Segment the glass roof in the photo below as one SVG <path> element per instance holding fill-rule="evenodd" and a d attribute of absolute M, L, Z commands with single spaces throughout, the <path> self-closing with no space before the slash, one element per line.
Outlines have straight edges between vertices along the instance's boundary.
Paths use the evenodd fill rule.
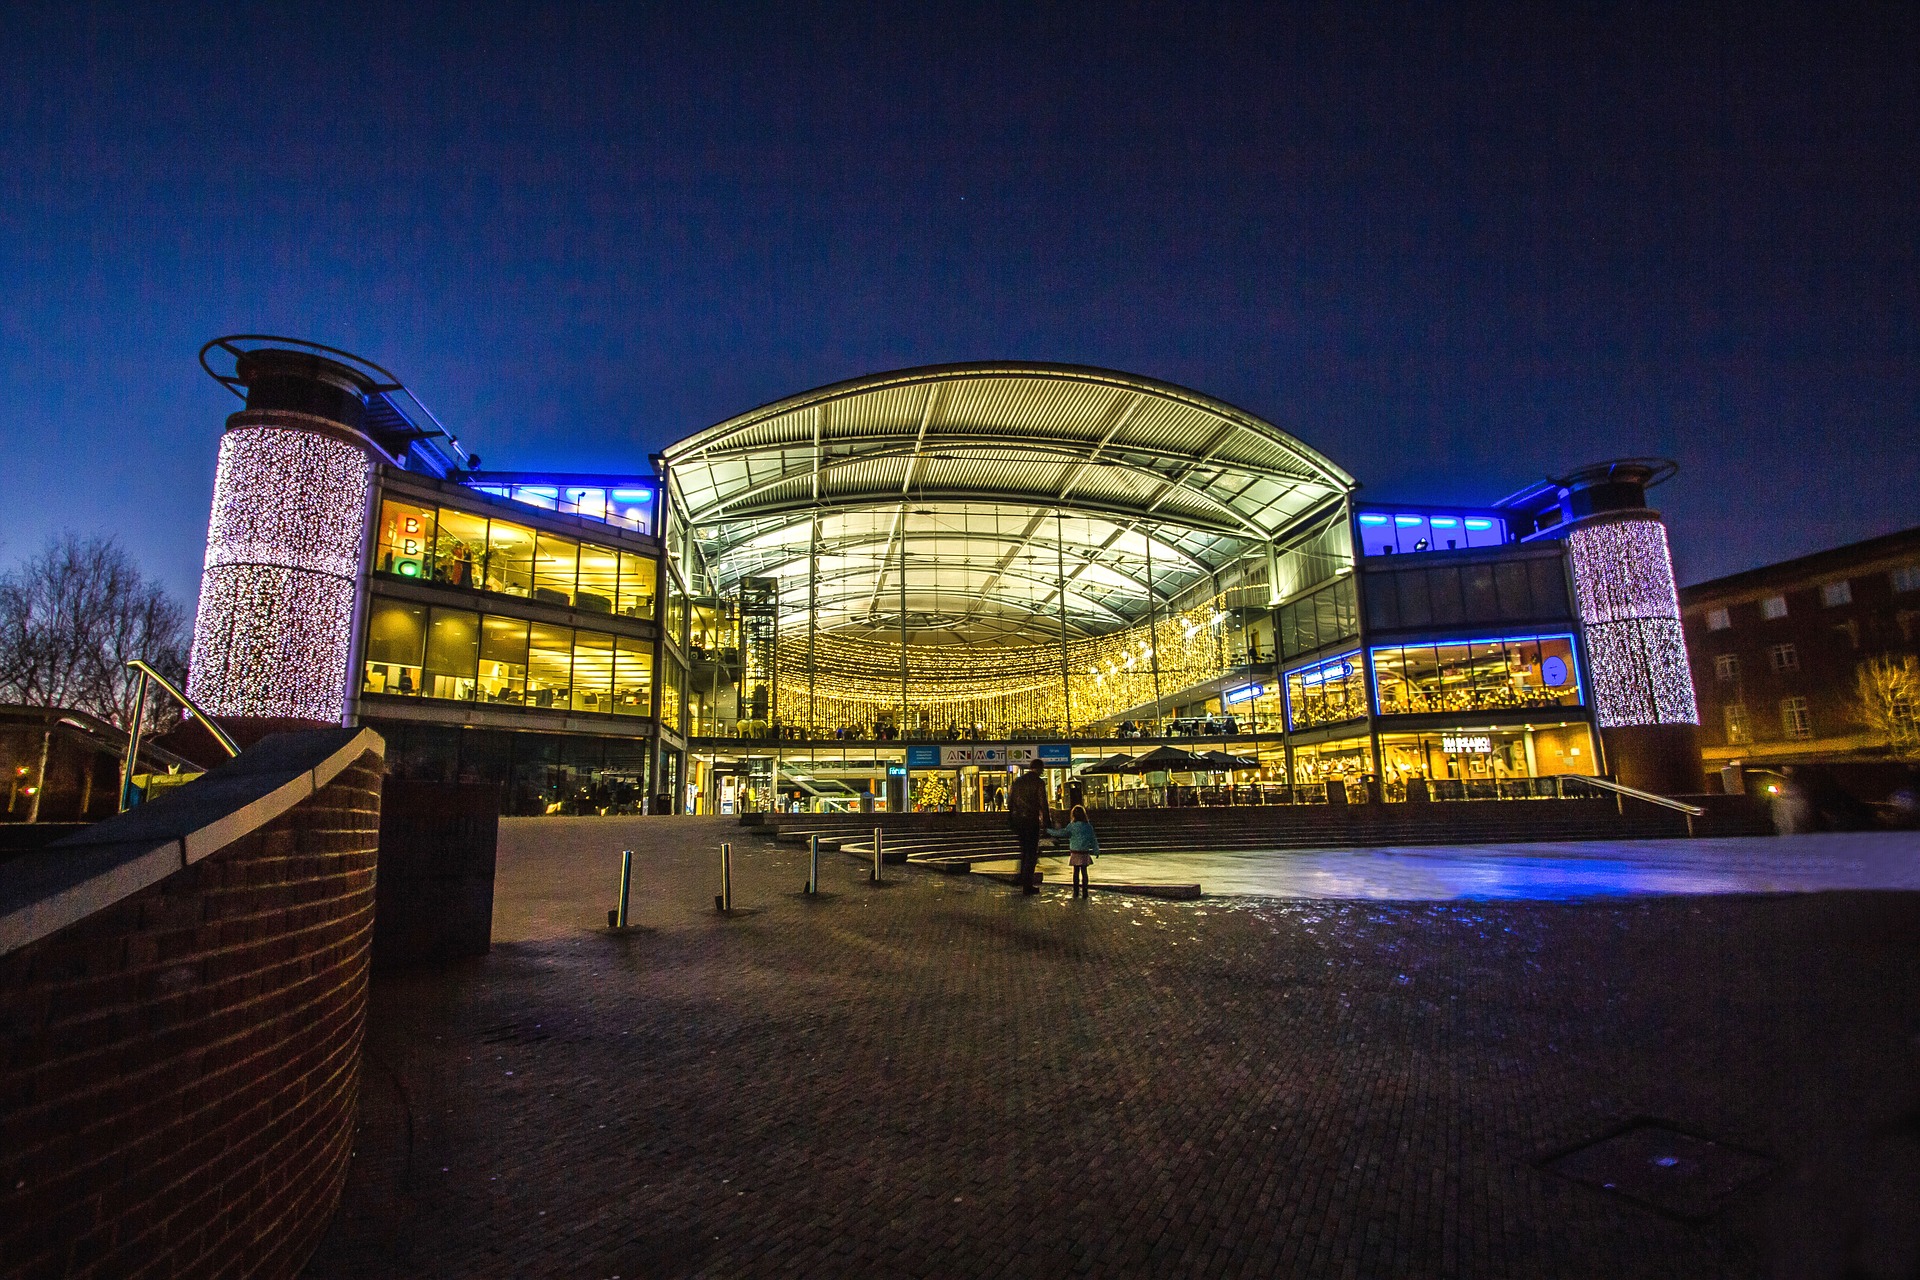
<path fill-rule="evenodd" d="M 744 575 L 779 578 L 783 625 L 804 624 L 811 600 L 821 629 L 898 635 L 904 565 L 908 630 L 912 642 L 1030 643 L 1043 638 L 1112 632 L 1146 616 L 1149 586 L 1159 602 L 1316 515 L 1354 486 L 1352 478 L 1317 452 L 1257 417 L 1194 392 L 1128 374 L 1069 366 L 994 364 L 942 366 L 882 374 L 809 392 L 739 416 L 671 446 L 665 456 L 677 507 L 694 527 L 702 558 L 719 591 L 729 591 Z"/>

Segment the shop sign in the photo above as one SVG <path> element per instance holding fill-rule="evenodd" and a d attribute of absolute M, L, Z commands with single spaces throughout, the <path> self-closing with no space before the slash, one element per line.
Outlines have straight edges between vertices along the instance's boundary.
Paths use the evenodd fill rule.
<path fill-rule="evenodd" d="M 906 775 L 908 769 L 904 766 L 895 766 L 889 765 L 887 770 L 889 777 L 901 777 Z"/>
<path fill-rule="evenodd" d="M 1071 763 L 1071 753 L 1069 744 L 1041 744 L 1038 748 L 1038 758 L 1044 763 L 1056 766 L 1065 766 Z"/>
<path fill-rule="evenodd" d="M 1258 698 L 1265 693 L 1264 685 L 1255 683 L 1228 690 L 1223 694 L 1224 701 L 1230 705 L 1236 704 Z"/>
<path fill-rule="evenodd" d="M 1490 736 L 1483 734 L 1474 735 L 1465 734 L 1461 735 L 1445 735 L 1442 740 L 1444 752 L 1448 754 L 1490 754 L 1493 749 Z"/>
<path fill-rule="evenodd" d="M 1548 687 L 1559 688 L 1567 683 L 1568 669 L 1565 660 L 1558 656 L 1549 656 L 1544 660 L 1542 669 L 1544 682 Z"/>
<path fill-rule="evenodd" d="M 909 746 L 907 750 L 906 768 L 935 768 L 941 766 L 941 748 L 931 745 Z"/>

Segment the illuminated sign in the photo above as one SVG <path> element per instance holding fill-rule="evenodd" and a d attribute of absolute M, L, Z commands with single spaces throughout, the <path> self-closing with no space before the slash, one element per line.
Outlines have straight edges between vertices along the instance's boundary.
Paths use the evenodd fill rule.
<path fill-rule="evenodd" d="M 1450 754 L 1490 754 L 1493 748 L 1490 736 L 1482 734 L 1443 735 L 1442 742 L 1443 752 Z"/>
<path fill-rule="evenodd" d="M 907 770 L 906 766 L 893 766 L 889 765 L 887 771 L 889 776 L 894 777 L 906 776 Z"/>
<path fill-rule="evenodd" d="M 906 768 L 935 768 L 941 765 L 941 752 L 938 746 L 926 745 L 928 746 L 908 746 L 907 751 Z"/>
<path fill-rule="evenodd" d="M 1331 661 L 1316 667 L 1289 674 L 1298 676 L 1303 686 L 1311 687 L 1325 683 L 1345 681 L 1353 675 L 1354 668 L 1350 659 L 1344 658 Z"/>
<path fill-rule="evenodd" d="M 1544 660 L 1542 668 L 1542 679 L 1547 686 L 1557 688 L 1565 685 L 1569 674 L 1566 662 L 1558 656 L 1549 656 Z"/>
<path fill-rule="evenodd" d="M 1248 701 L 1257 698 L 1265 693 L 1264 685 L 1255 683 L 1224 691 L 1223 700 L 1230 705 Z"/>

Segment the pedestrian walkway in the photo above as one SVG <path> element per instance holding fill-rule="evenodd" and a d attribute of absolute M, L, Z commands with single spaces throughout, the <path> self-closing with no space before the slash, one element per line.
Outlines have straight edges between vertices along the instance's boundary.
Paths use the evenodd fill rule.
<path fill-rule="evenodd" d="M 892 866 L 877 887 L 853 858 L 823 859 L 824 893 L 803 897 L 804 849 L 740 839 L 734 917 L 716 915 L 717 843 L 742 831 L 717 819 L 542 819 L 504 823 L 493 954 L 484 959 L 375 982 L 358 1146 L 342 1208 L 309 1276 L 1135 1275 L 1600 1276 L 1835 1275 L 1913 1244 L 1912 1142 L 1920 1119 L 1920 893 L 1868 893 L 1401 902 L 1214 896 L 1196 902 L 1017 894 L 989 879 Z M 1764 1175 L 1713 1193 L 1710 1212 L 1689 1221 L 1567 1172 L 1593 1163 L 1566 1154 L 1643 1116 L 1720 1144 Z M 635 929 L 613 936 L 603 926 L 622 846 L 636 849 Z"/>

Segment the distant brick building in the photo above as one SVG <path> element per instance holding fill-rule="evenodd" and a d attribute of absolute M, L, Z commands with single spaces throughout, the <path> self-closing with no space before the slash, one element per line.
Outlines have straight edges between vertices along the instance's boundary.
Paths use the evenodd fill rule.
<path fill-rule="evenodd" d="M 1700 710 L 1702 754 L 1709 771 L 1728 764 L 1765 765 L 1813 762 L 1877 762 L 1893 757 L 1887 735 L 1870 728 L 1860 706 L 1859 672 L 1864 662 L 1890 654 L 1897 665 L 1920 654 L 1920 527 L 1690 586 L 1680 592 L 1684 631 Z"/>

